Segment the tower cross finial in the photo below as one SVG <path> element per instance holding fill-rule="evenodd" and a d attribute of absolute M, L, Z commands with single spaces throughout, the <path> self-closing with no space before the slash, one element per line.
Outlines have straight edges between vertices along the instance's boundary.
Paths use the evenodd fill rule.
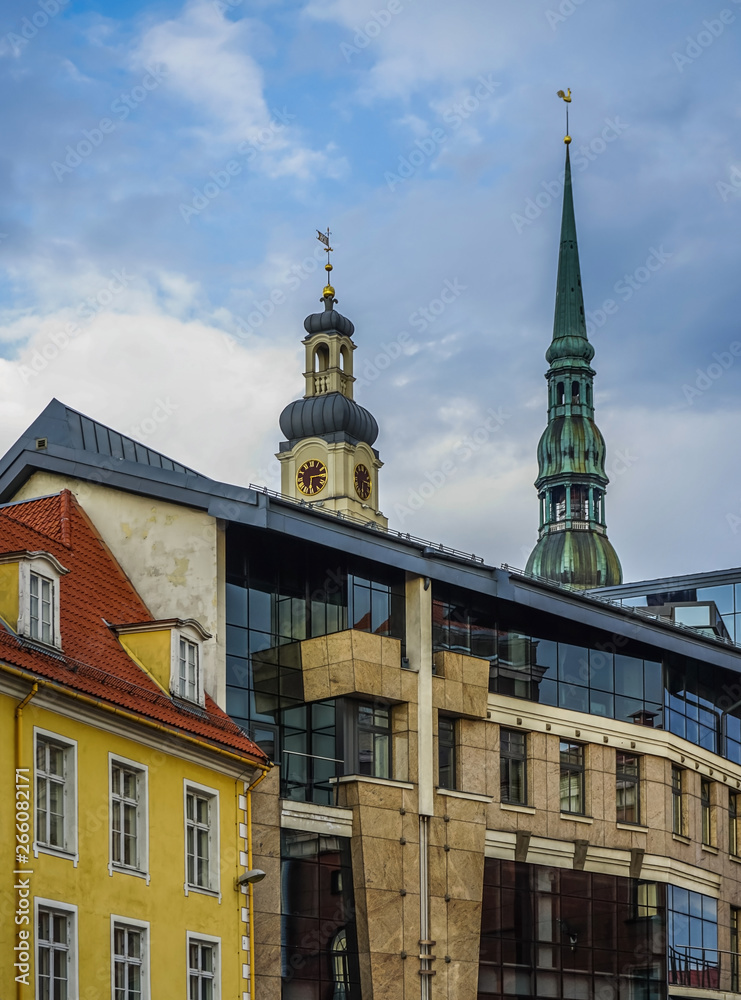
<path fill-rule="evenodd" d="M 317 239 L 324 244 L 324 248 L 327 254 L 327 261 L 325 268 L 327 275 L 328 284 L 324 287 L 323 298 L 334 298 L 334 289 L 329 282 L 331 273 L 333 269 L 330 259 L 330 254 L 334 251 L 330 244 L 330 238 L 331 234 L 329 226 L 325 234 L 317 229 Z"/>
<path fill-rule="evenodd" d="M 559 90 L 557 94 L 566 104 L 566 134 L 564 138 L 564 143 L 567 145 L 571 143 L 571 138 L 569 134 L 569 111 L 568 106 L 571 102 L 571 91 L 569 87 L 566 92 Z"/>

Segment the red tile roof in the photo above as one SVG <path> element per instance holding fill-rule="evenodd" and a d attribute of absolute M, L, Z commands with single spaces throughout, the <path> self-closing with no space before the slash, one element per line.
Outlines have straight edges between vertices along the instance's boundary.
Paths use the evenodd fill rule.
<path fill-rule="evenodd" d="M 167 696 L 143 669 L 131 660 L 107 624 L 152 621 L 152 616 L 73 495 L 66 489 L 58 495 L 16 503 L 0 508 L 0 554 L 22 550 L 50 552 L 69 572 L 61 578 L 60 591 L 61 652 L 53 652 L 13 634 L 0 619 L 0 662 L 14 666 L 110 705 L 118 707 L 264 765 L 268 758 L 207 694 L 204 708 Z"/>

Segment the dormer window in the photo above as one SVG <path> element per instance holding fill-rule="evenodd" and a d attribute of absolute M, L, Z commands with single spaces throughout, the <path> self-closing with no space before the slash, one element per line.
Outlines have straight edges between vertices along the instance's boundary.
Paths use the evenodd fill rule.
<path fill-rule="evenodd" d="M 54 582 L 32 571 L 30 575 L 29 598 L 29 631 L 32 638 L 48 644 L 54 644 Z"/>
<path fill-rule="evenodd" d="M 196 702 L 202 702 L 202 688 L 200 683 L 199 648 L 198 644 L 180 636 L 179 643 L 179 694 L 182 698 Z"/>
<path fill-rule="evenodd" d="M 0 554 L 0 615 L 6 624 L 20 636 L 47 646 L 61 648 L 60 617 L 60 580 L 68 571 L 53 554 L 41 551 L 17 551 Z"/>

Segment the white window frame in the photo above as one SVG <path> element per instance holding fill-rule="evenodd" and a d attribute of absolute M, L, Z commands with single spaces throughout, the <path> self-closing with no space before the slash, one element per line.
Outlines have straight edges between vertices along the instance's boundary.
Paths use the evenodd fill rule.
<path fill-rule="evenodd" d="M 203 638 L 196 628 L 189 624 L 185 624 L 177 628 L 171 628 L 171 655 L 170 688 L 171 692 L 184 700 L 193 702 L 203 707 L 205 703 L 205 696 L 203 662 Z M 191 645 L 195 648 L 196 658 L 196 669 L 195 698 L 190 697 L 182 690 L 181 683 L 180 653 L 181 641 Z"/>
<path fill-rule="evenodd" d="M 61 649 L 60 616 L 60 585 L 61 577 L 68 572 L 52 554 L 41 552 L 24 553 L 19 562 L 19 592 L 18 633 L 42 645 Z M 52 586 L 52 642 L 47 642 L 31 633 L 31 578 L 32 574 L 50 582 Z"/>
<path fill-rule="evenodd" d="M 77 763 L 77 741 L 48 730 L 35 726 L 33 731 L 34 837 L 33 849 L 34 857 L 38 857 L 39 853 L 72 859 L 76 868 L 78 863 L 78 811 L 77 790 L 78 786 Z M 38 801 L 37 792 L 37 750 L 40 739 L 54 743 L 63 748 L 65 756 L 64 806 L 64 847 L 58 847 L 40 842 L 37 818 Z"/>
<path fill-rule="evenodd" d="M 68 956 L 68 973 L 67 996 L 74 997 L 78 995 L 78 907 L 75 905 L 42 897 L 34 897 L 33 929 L 34 949 L 34 997 L 40 997 L 39 981 L 40 963 L 38 959 L 40 941 L 38 931 L 39 910 L 46 910 L 67 916 L 69 933 Z"/>
<path fill-rule="evenodd" d="M 141 1000 L 150 1000 L 151 995 L 150 978 L 150 922 L 136 919 L 116 914 L 110 914 L 110 965 L 111 999 L 115 1000 L 115 932 L 117 928 L 142 932 L 141 965 L 142 970 L 141 979 Z"/>
<path fill-rule="evenodd" d="M 220 883 L 220 838 L 219 825 L 220 807 L 218 790 L 209 787 L 184 778 L 183 788 L 184 876 L 184 890 L 186 896 L 192 893 L 199 893 L 216 896 L 221 900 Z M 209 799 L 209 835 L 208 839 L 209 857 L 209 885 L 203 887 L 188 881 L 188 829 L 187 798 L 189 793 L 193 793 Z"/>
<path fill-rule="evenodd" d="M 221 938 L 206 934 L 186 931 L 186 997 L 190 998 L 190 977 L 191 973 L 190 960 L 190 945 L 195 944 L 204 944 L 213 946 L 215 950 L 213 985 L 213 1000 L 221 1000 Z"/>
<path fill-rule="evenodd" d="M 145 878 L 147 886 L 150 882 L 149 863 L 149 828 L 148 805 L 148 766 L 109 751 L 108 758 L 109 788 L 109 859 L 108 870 L 110 876 L 117 872 Z M 114 860 L 114 829 L 113 814 L 114 810 L 113 767 L 118 766 L 137 773 L 137 822 L 136 827 L 137 849 L 137 865 L 131 866 Z"/>

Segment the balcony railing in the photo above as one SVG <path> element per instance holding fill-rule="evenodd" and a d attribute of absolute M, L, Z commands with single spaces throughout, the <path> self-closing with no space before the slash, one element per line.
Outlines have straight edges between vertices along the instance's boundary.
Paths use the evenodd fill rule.
<path fill-rule="evenodd" d="M 284 750 L 281 772 L 281 798 L 323 805 L 337 805 L 338 779 L 344 772 L 344 762 L 340 759 L 308 754 L 296 751 Z"/>
<path fill-rule="evenodd" d="M 668 957 L 668 984 L 677 986 L 719 990 L 721 977 L 721 956 L 726 954 L 730 959 L 729 965 L 732 973 L 739 957 L 733 953 L 712 949 L 684 946 L 682 947 L 670 947 Z"/>

